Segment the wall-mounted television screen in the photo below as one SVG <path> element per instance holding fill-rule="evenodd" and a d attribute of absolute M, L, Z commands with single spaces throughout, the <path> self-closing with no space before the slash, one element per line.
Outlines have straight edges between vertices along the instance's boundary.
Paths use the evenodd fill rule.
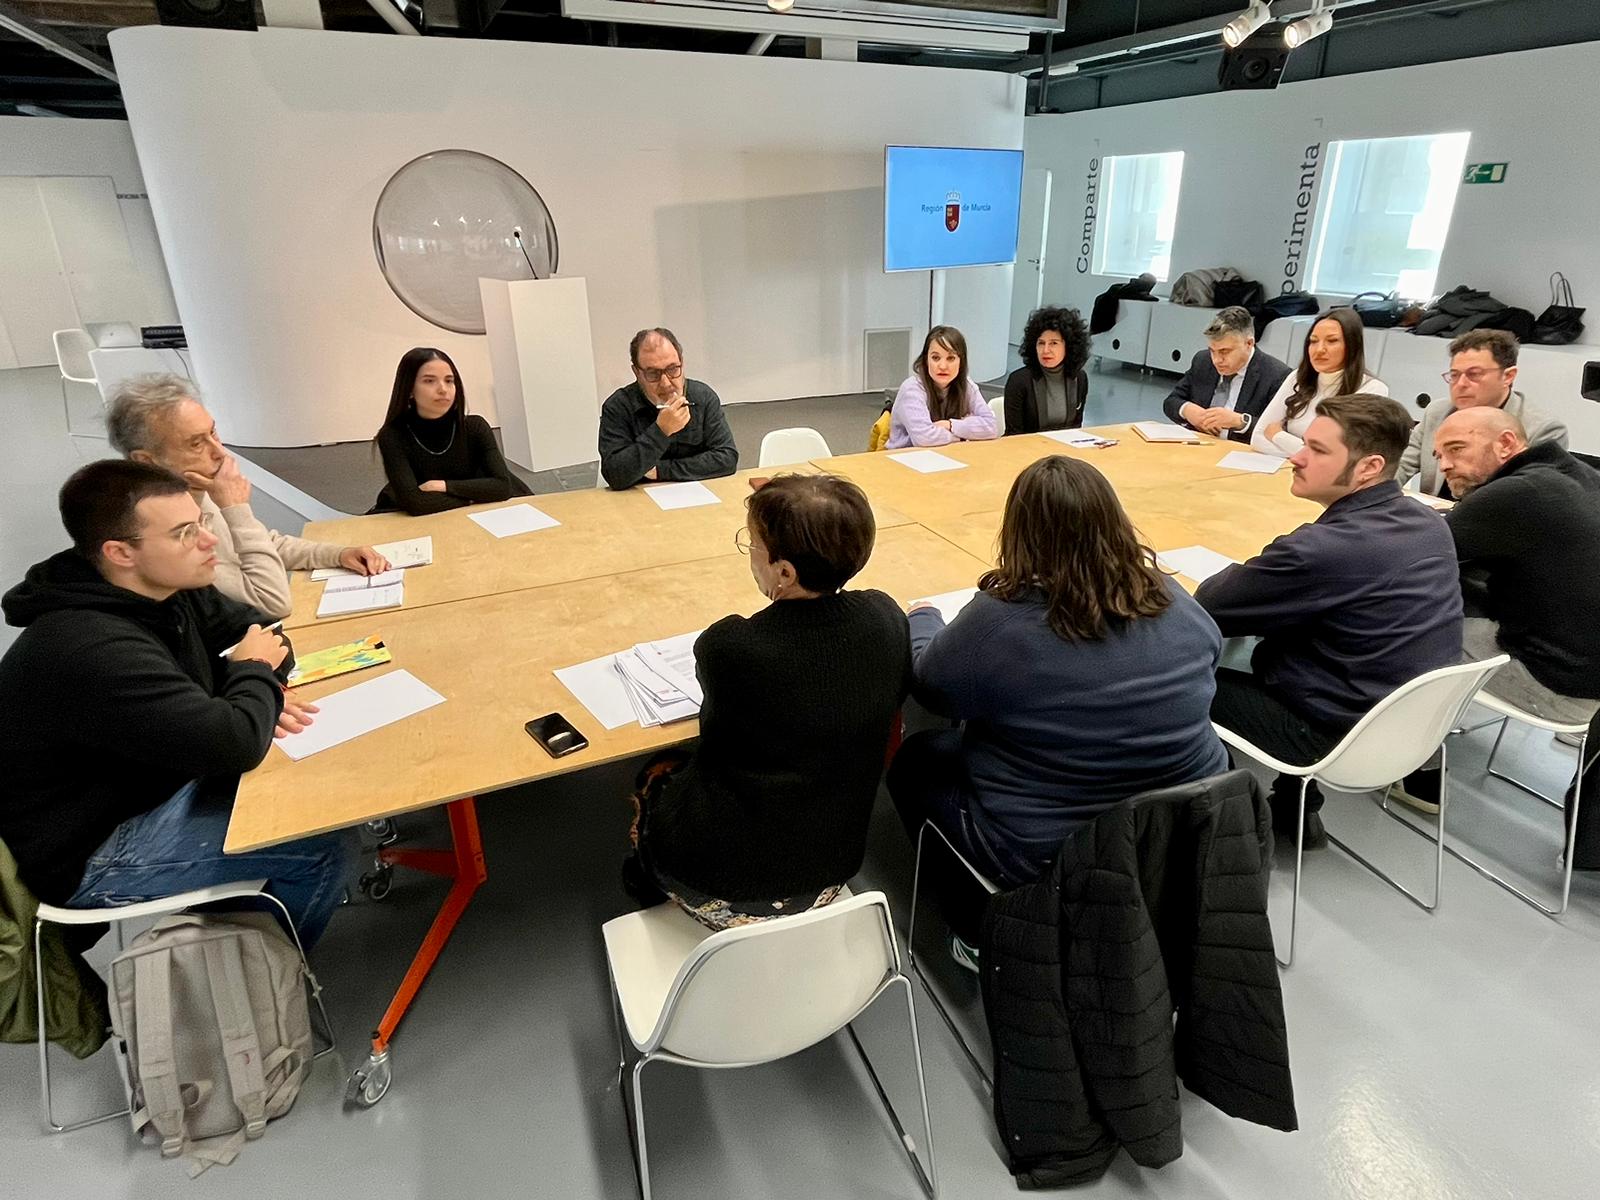
<path fill-rule="evenodd" d="M 913 146 L 887 146 L 885 157 L 884 270 L 891 272 L 1013 263 L 1018 239 L 1023 160 L 1023 151 Z"/>

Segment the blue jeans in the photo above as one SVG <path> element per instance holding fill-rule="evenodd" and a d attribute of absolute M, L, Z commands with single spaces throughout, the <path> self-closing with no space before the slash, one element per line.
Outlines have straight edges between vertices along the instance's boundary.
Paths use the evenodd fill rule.
<path fill-rule="evenodd" d="M 88 860 L 82 882 L 66 907 L 111 907 L 151 900 L 202 887 L 265 878 L 270 892 L 285 905 L 304 945 L 308 948 L 319 939 L 339 902 L 354 846 L 346 832 L 323 834 L 272 847 L 238 854 L 223 854 L 223 845 L 232 805 L 233 782 L 195 780 L 150 811 L 122 822 Z"/>

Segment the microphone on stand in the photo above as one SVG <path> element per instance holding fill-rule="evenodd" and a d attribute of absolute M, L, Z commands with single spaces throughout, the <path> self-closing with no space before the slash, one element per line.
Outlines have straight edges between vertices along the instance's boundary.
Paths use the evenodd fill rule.
<path fill-rule="evenodd" d="M 538 277 L 527 251 L 522 241 L 522 232 L 520 226 L 514 226 L 512 231 L 514 239 L 518 248 L 521 252 L 529 268 L 531 277 L 537 279 Z"/>

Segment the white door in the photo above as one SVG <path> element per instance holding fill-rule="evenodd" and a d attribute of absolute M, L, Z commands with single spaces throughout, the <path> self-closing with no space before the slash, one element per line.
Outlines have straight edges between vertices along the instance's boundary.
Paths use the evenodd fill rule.
<path fill-rule="evenodd" d="M 1021 197 L 1017 256 L 1014 277 L 1009 341 L 1016 346 L 1028 314 L 1041 305 L 1044 274 L 1044 265 L 1052 176 L 1049 169 L 1028 169 L 1024 174 Z"/>
<path fill-rule="evenodd" d="M 53 330 L 79 327 L 80 323 L 37 179 L 22 177 L 0 177 L 0 321 L 6 328 L 16 366 L 30 367 L 54 364 Z"/>

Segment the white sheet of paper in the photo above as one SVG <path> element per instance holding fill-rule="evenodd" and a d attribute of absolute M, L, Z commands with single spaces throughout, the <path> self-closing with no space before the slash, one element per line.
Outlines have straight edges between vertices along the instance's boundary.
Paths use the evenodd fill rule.
<path fill-rule="evenodd" d="M 381 587 L 363 588 L 341 591 L 333 590 L 333 581 L 329 581 L 318 607 L 316 615 L 320 618 L 401 606 L 404 599 L 404 583 L 396 583 Z"/>
<path fill-rule="evenodd" d="M 611 730 L 636 721 L 637 715 L 628 695 L 626 687 L 614 664 L 614 655 L 608 654 L 601 657 L 554 671 L 555 676 L 568 690 L 606 729 Z"/>
<path fill-rule="evenodd" d="M 891 459 L 920 473 L 933 473 L 966 468 L 966 464 L 932 450 L 924 449 L 890 454 Z"/>
<path fill-rule="evenodd" d="M 1166 569 L 1184 575 L 1197 583 L 1201 583 L 1230 565 L 1234 565 L 1234 560 L 1203 546 L 1196 545 L 1157 553 L 1158 562 Z"/>
<path fill-rule="evenodd" d="M 683 482 L 649 485 L 643 490 L 663 511 L 718 504 L 721 502 L 718 496 L 703 484 L 698 482 Z"/>
<path fill-rule="evenodd" d="M 560 522 L 531 504 L 519 504 L 504 508 L 478 512 L 468 513 L 471 520 L 498 538 L 502 538 L 559 526 Z"/>
<path fill-rule="evenodd" d="M 327 580 L 323 594 L 337 593 L 384 587 L 403 582 L 404 570 L 397 568 L 371 576 L 367 576 L 351 573 L 335 576 Z"/>
<path fill-rule="evenodd" d="M 1220 468 L 1268 474 L 1274 473 L 1287 464 L 1287 458 L 1250 451 L 1234 450 L 1224 455 L 1217 463 Z"/>
<path fill-rule="evenodd" d="M 1200 442 L 1200 436 L 1196 431 L 1174 424 L 1150 421 L 1133 422 L 1133 427 L 1144 440 L 1154 442 Z"/>
<path fill-rule="evenodd" d="M 1406 495 L 1437 512 L 1444 513 L 1449 511 L 1454 507 L 1453 502 L 1437 497 L 1417 492 L 1407 491 Z"/>
<path fill-rule="evenodd" d="M 1105 438 L 1077 429 L 1059 430 L 1043 431 L 1042 436 L 1074 448 L 1097 448 L 1117 445 L 1117 440 Z"/>
<path fill-rule="evenodd" d="M 311 725 L 299 733 L 289 735 L 273 743 L 291 758 L 296 761 L 399 721 L 444 702 L 445 698 L 407 671 L 402 669 L 348 688 L 321 699 Z"/>
<path fill-rule="evenodd" d="M 433 551 L 431 534 L 417 538 L 378 544 L 372 547 L 388 559 L 391 569 L 402 569 L 431 564 Z M 319 568 L 312 571 L 311 580 L 316 581 L 354 575 L 355 573 L 336 567 L 332 568 Z"/>
<path fill-rule="evenodd" d="M 636 649 L 644 660 L 658 674 L 664 677 L 698 705 L 703 703 L 703 693 L 696 675 L 696 664 L 694 646 L 702 631 L 698 630 L 688 633 L 639 645 Z"/>
<path fill-rule="evenodd" d="M 977 587 L 969 587 L 915 600 L 912 604 L 930 604 L 937 608 L 947 625 L 954 620 L 956 615 L 974 598 L 978 591 Z"/>

